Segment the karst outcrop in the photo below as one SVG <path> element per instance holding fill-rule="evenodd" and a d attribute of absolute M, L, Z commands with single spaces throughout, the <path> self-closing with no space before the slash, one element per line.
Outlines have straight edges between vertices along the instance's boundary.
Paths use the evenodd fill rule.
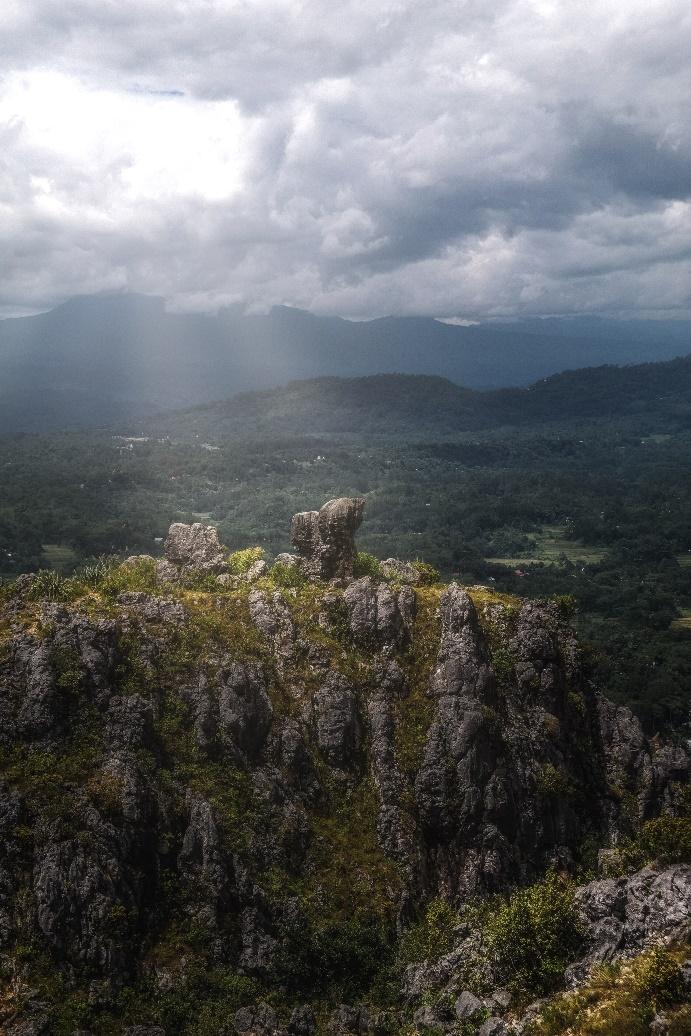
<path fill-rule="evenodd" d="M 313 580 L 349 579 L 353 577 L 356 552 L 354 534 L 361 524 L 365 501 L 361 498 L 337 498 L 327 502 L 317 511 L 301 512 L 292 517 L 291 540 L 296 550 L 300 565 L 307 576 Z"/>
<path fill-rule="evenodd" d="M 0 604 L 0 947 L 5 977 L 0 1027 L 11 1036 L 57 1033 L 203 1036 L 527 1032 L 527 1005 L 487 948 L 491 944 L 465 908 L 545 879 L 581 882 L 573 897 L 574 950 L 561 969 L 564 988 L 585 984 L 597 963 L 633 958 L 658 943 L 684 946 L 691 916 L 691 870 L 683 859 L 636 857 L 639 833 L 658 823 L 663 834 L 683 824 L 689 761 L 680 745 L 647 737 L 630 710 L 607 701 L 590 682 L 587 665 L 561 602 L 519 601 L 480 587 L 413 585 L 415 570 L 391 559 L 384 576 L 358 573 L 354 535 L 363 517 L 363 500 L 343 498 L 294 517 L 291 532 L 296 551 L 247 580 L 235 575 L 214 528 L 171 525 L 162 562 L 134 558 L 95 581 L 66 580 L 46 596 L 39 576 L 3 588 Z M 442 928 L 444 947 L 420 933 L 446 910 L 456 919 Z M 604 873 L 594 876 L 599 851 Z"/>

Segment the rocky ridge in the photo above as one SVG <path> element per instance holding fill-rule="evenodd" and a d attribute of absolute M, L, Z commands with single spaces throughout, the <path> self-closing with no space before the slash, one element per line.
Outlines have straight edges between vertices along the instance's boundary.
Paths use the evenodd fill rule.
<path fill-rule="evenodd" d="M 481 587 L 421 585 L 415 568 L 390 558 L 378 573 L 360 574 L 354 536 L 365 502 L 342 498 L 293 519 L 294 555 L 283 555 L 271 569 L 251 551 L 230 557 L 211 527 L 172 525 L 162 562 L 142 556 L 87 579 L 44 585 L 39 577 L 23 577 L 3 591 L 0 642 L 0 949 L 5 986 L 0 1017 L 7 1033 L 162 1034 L 475 1033 L 490 1036 L 528 1030 L 540 1013 L 494 953 L 480 904 L 551 875 L 558 893 L 603 850 L 603 863 L 647 825 L 681 813 L 689 762 L 681 748 L 646 738 L 633 714 L 597 695 L 562 604 L 509 599 Z M 586 883 L 573 896 L 573 953 L 559 965 L 564 984 L 583 986 L 597 965 L 642 954 L 660 942 L 679 948 L 689 936 L 691 867 L 663 862 Z M 431 934 L 413 953 L 415 932 Z"/>

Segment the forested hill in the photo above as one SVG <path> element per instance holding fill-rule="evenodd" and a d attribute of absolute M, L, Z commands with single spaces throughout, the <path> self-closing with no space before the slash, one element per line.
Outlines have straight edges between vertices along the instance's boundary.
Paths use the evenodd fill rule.
<path fill-rule="evenodd" d="M 384 375 L 352 379 L 327 378 L 291 383 L 279 389 L 242 394 L 224 401 L 157 416 L 144 426 L 152 433 L 184 436 L 197 435 L 212 440 L 270 435 L 341 434 L 412 435 L 445 434 L 504 426 L 571 420 L 605 421 L 617 418 L 653 421 L 658 432 L 669 427 L 686 428 L 691 421 L 691 357 L 666 362 L 625 367 L 605 366 L 561 373 L 526 388 L 479 392 L 464 388 L 438 376 Z"/>
<path fill-rule="evenodd" d="M 691 353 L 691 327 L 687 321 L 624 321 L 572 318 L 456 326 L 426 317 L 388 318 L 356 322 L 278 306 L 265 315 L 247 315 L 234 307 L 215 315 L 167 313 L 162 299 L 133 295 L 78 297 L 44 314 L 0 321 L 0 434 L 95 425 L 141 417 L 160 411 L 196 405 L 245 391 L 273 388 L 294 379 L 367 376 L 387 371 L 442 376 L 475 390 L 525 385 L 565 369 L 663 360 Z"/>
<path fill-rule="evenodd" d="M 478 393 L 441 378 L 395 375 L 292 383 L 281 389 L 238 396 L 224 402 L 85 432 L 0 438 L 0 580 L 43 567 L 67 574 L 99 554 L 156 553 L 170 522 L 213 522 L 232 549 L 258 543 L 270 556 L 286 550 L 290 514 L 344 493 L 367 498 L 368 520 L 362 547 L 381 559 L 400 554 L 430 562 L 448 576 L 533 596 L 574 595 L 582 634 L 597 647 L 601 682 L 616 699 L 633 705 L 650 730 L 687 722 L 691 663 L 691 359 L 626 368 L 605 367 L 559 375 L 525 389 Z"/>

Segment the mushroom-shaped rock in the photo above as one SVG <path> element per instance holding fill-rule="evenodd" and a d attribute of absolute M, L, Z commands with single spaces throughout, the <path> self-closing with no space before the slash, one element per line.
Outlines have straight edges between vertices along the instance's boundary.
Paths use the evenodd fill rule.
<path fill-rule="evenodd" d="M 354 533 L 360 525 L 365 501 L 361 498 L 349 498 L 345 497 L 331 500 L 324 504 L 319 511 L 302 512 L 293 516 L 291 530 L 291 539 L 298 553 L 302 569 L 309 578 L 315 580 L 352 579 L 356 554 Z"/>
<path fill-rule="evenodd" d="M 180 566 L 183 570 L 201 573 L 212 574 L 227 571 L 227 559 L 226 552 L 219 541 L 216 528 L 212 526 L 205 526 L 200 523 L 187 524 L 174 522 L 170 527 L 164 547 L 166 560 L 173 565 Z"/>

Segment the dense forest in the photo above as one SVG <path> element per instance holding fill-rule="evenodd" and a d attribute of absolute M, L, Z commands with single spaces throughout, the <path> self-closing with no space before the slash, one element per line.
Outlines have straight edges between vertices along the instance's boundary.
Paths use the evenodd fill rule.
<path fill-rule="evenodd" d="M 529 596 L 572 597 L 580 633 L 593 644 L 593 665 L 609 694 L 634 706 L 650 731 L 686 721 L 691 673 L 691 433 L 691 365 L 687 360 L 625 369 L 603 368 L 560 375 L 529 389 L 475 394 L 441 379 L 393 376 L 308 382 L 156 418 L 130 427 L 97 432 L 15 437 L 0 441 L 3 492 L 0 504 L 0 565 L 4 578 L 45 566 L 69 572 L 87 559 L 104 554 L 157 553 L 171 520 L 216 523 L 223 540 L 234 549 L 257 543 L 270 555 L 286 549 L 290 515 L 337 495 L 360 494 L 367 499 L 367 519 L 360 546 L 378 557 L 423 558 L 444 575 Z"/>

